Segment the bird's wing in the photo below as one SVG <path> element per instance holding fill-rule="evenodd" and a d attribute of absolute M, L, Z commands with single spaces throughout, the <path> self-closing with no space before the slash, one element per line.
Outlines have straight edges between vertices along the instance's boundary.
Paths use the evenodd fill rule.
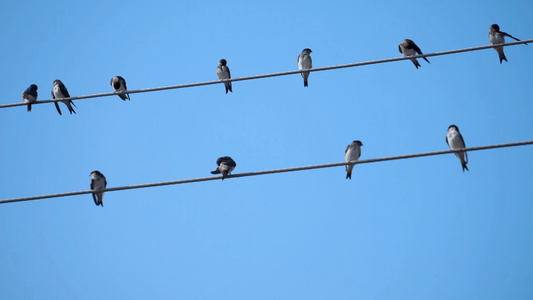
<path fill-rule="evenodd" d="M 70 97 L 69 93 L 65 86 L 66 85 L 60 84 L 62 85 L 59 85 L 60 90 L 62 94 L 66 97 Z"/>
<path fill-rule="evenodd" d="M 499 32 L 505 36 L 507 36 L 517 41 L 521 41 L 520 40 L 516 38 L 505 32 L 501 32 L 501 31 Z"/>
<path fill-rule="evenodd" d="M 413 48 L 416 52 L 416 53 L 420 55 L 423 54 L 419 47 L 414 43 L 413 44 Z"/>

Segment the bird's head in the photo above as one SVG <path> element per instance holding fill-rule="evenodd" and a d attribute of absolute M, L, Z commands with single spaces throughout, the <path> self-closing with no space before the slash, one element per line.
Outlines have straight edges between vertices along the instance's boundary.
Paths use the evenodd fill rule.
<path fill-rule="evenodd" d="M 448 129 L 449 132 L 454 131 L 458 131 L 459 133 L 459 130 L 457 126 L 455 125 L 450 125 Z"/>

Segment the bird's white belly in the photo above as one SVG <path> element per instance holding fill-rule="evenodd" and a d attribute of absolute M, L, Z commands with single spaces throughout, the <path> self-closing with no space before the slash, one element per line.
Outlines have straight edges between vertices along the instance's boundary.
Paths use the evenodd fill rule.
<path fill-rule="evenodd" d="M 56 98 L 65 98 L 65 97 L 62 93 L 59 87 L 58 86 L 54 86 L 53 91 L 54 94 Z"/>
<path fill-rule="evenodd" d="M 449 138 L 449 145 L 451 149 L 455 149 L 464 148 L 464 146 L 460 139 L 458 135 L 454 135 Z"/>
<path fill-rule="evenodd" d="M 412 56 L 416 55 L 416 51 L 413 49 L 409 49 L 403 48 L 403 52 L 404 56 Z"/>
<path fill-rule="evenodd" d="M 494 45 L 495 44 L 500 44 L 505 43 L 505 39 L 503 35 L 497 34 L 493 35 L 489 35 L 489 39 L 490 43 Z"/>

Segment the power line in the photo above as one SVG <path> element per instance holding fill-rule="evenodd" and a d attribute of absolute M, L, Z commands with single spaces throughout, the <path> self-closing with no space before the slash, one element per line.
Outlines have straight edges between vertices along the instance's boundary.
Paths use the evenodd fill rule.
<path fill-rule="evenodd" d="M 440 151 L 395 156 L 380 158 L 346 162 L 324 164 L 289 168 L 262 171 L 243 173 L 231 175 L 225 179 L 272 174 L 317 169 L 341 166 L 349 164 L 360 164 L 371 163 L 394 160 L 406 159 L 418 157 L 430 156 L 454 153 L 462 151 L 473 151 L 499 148 L 520 146 L 533 144 L 533 140 L 529 141 L 492 145 Z M 199 182 L 215 180 L 220 180 L 223 176 L 213 176 L 208 177 L 180 180 L 145 184 L 108 188 L 99 191 L 102 192 L 108 192 L 124 190 L 146 188 L 151 187 Z M 89 190 L 81 191 L 53 194 L 9 199 L 0 200 L 0 204 L 25 201 L 72 196 L 92 193 L 95 191 Z"/>
<path fill-rule="evenodd" d="M 519 41 L 496 45 L 489 45 L 453 50 L 432 53 L 414 56 L 392 58 L 363 62 L 308 69 L 310 70 L 299 70 L 249 76 L 222 80 L 218 80 L 203 82 L 185 84 L 161 87 L 142 89 L 127 91 L 126 93 L 130 94 L 151 92 L 164 90 L 184 88 L 200 86 L 218 84 L 229 81 L 231 82 L 257 79 L 297 74 L 304 72 L 314 72 L 338 69 L 392 62 L 410 59 L 445 55 L 466 52 L 481 50 L 502 46 L 512 46 L 520 44 L 533 43 L 533 39 Z M 88 99 L 93 98 L 111 96 L 115 96 L 124 93 L 122 92 L 110 92 L 108 93 L 104 93 L 88 95 L 66 98 L 45 100 L 32 103 L 32 105 L 56 102 L 60 101 Z M 4 104 L 0 106 L 0 108 L 5 108 L 19 106 L 25 106 L 28 104 L 23 102 L 17 102 L 19 103 Z"/>

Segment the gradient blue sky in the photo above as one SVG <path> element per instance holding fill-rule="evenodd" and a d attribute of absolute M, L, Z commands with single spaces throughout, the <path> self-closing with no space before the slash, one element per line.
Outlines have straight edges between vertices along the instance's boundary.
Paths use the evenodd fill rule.
<path fill-rule="evenodd" d="M 95 206 L 90 195 L 0 205 L 0 299 L 526 299 L 533 298 L 533 146 L 470 152 L 470 172 L 464 173 L 454 154 L 356 166 L 351 181 L 345 179 L 344 167 L 106 193 L 103 208 Z M 346 145 L 357 138 L 363 142 L 362 159 L 448 149 L 444 139 L 449 124 L 458 125 L 468 146 L 533 140 L 532 110 L 533 45 L 506 47 L 508 63 L 500 64 L 494 49 L 431 58 L 418 70 L 408 61 L 312 73 L 305 89 L 300 74 L 234 83 L 234 93 L 225 95 L 223 84 L 132 95 L 131 102 L 122 102 L 118 96 L 76 101 L 77 115 L 58 115 L 53 104 L 35 105 L 31 114 L 23 107 L 0 109 L 0 199 L 89 189 L 90 171 L 99 170 L 107 177 L 109 187 L 210 176 L 218 156 L 230 155 L 237 161 L 236 173 L 343 161 Z M 297 54 L 311 47 L 314 66 L 319 67 L 400 56 L 397 46 L 404 37 L 414 40 L 425 53 L 486 45 L 489 26 L 497 22 L 503 30 L 521 39 L 533 39 L 533 1 L 450 1 L 431 3 L 416 1 L 263 1 L 149 1 L 4 1 L 0 4 L 1 76 L 0 103 L 21 102 L 20 93 L 33 83 L 39 85 L 39 100 L 49 99 L 53 80 L 62 79 L 72 96 L 110 92 L 109 79 L 117 74 L 126 78 L 129 90 L 213 80 L 218 60 L 225 57 L 234 77 L 295 70 Z"/>

